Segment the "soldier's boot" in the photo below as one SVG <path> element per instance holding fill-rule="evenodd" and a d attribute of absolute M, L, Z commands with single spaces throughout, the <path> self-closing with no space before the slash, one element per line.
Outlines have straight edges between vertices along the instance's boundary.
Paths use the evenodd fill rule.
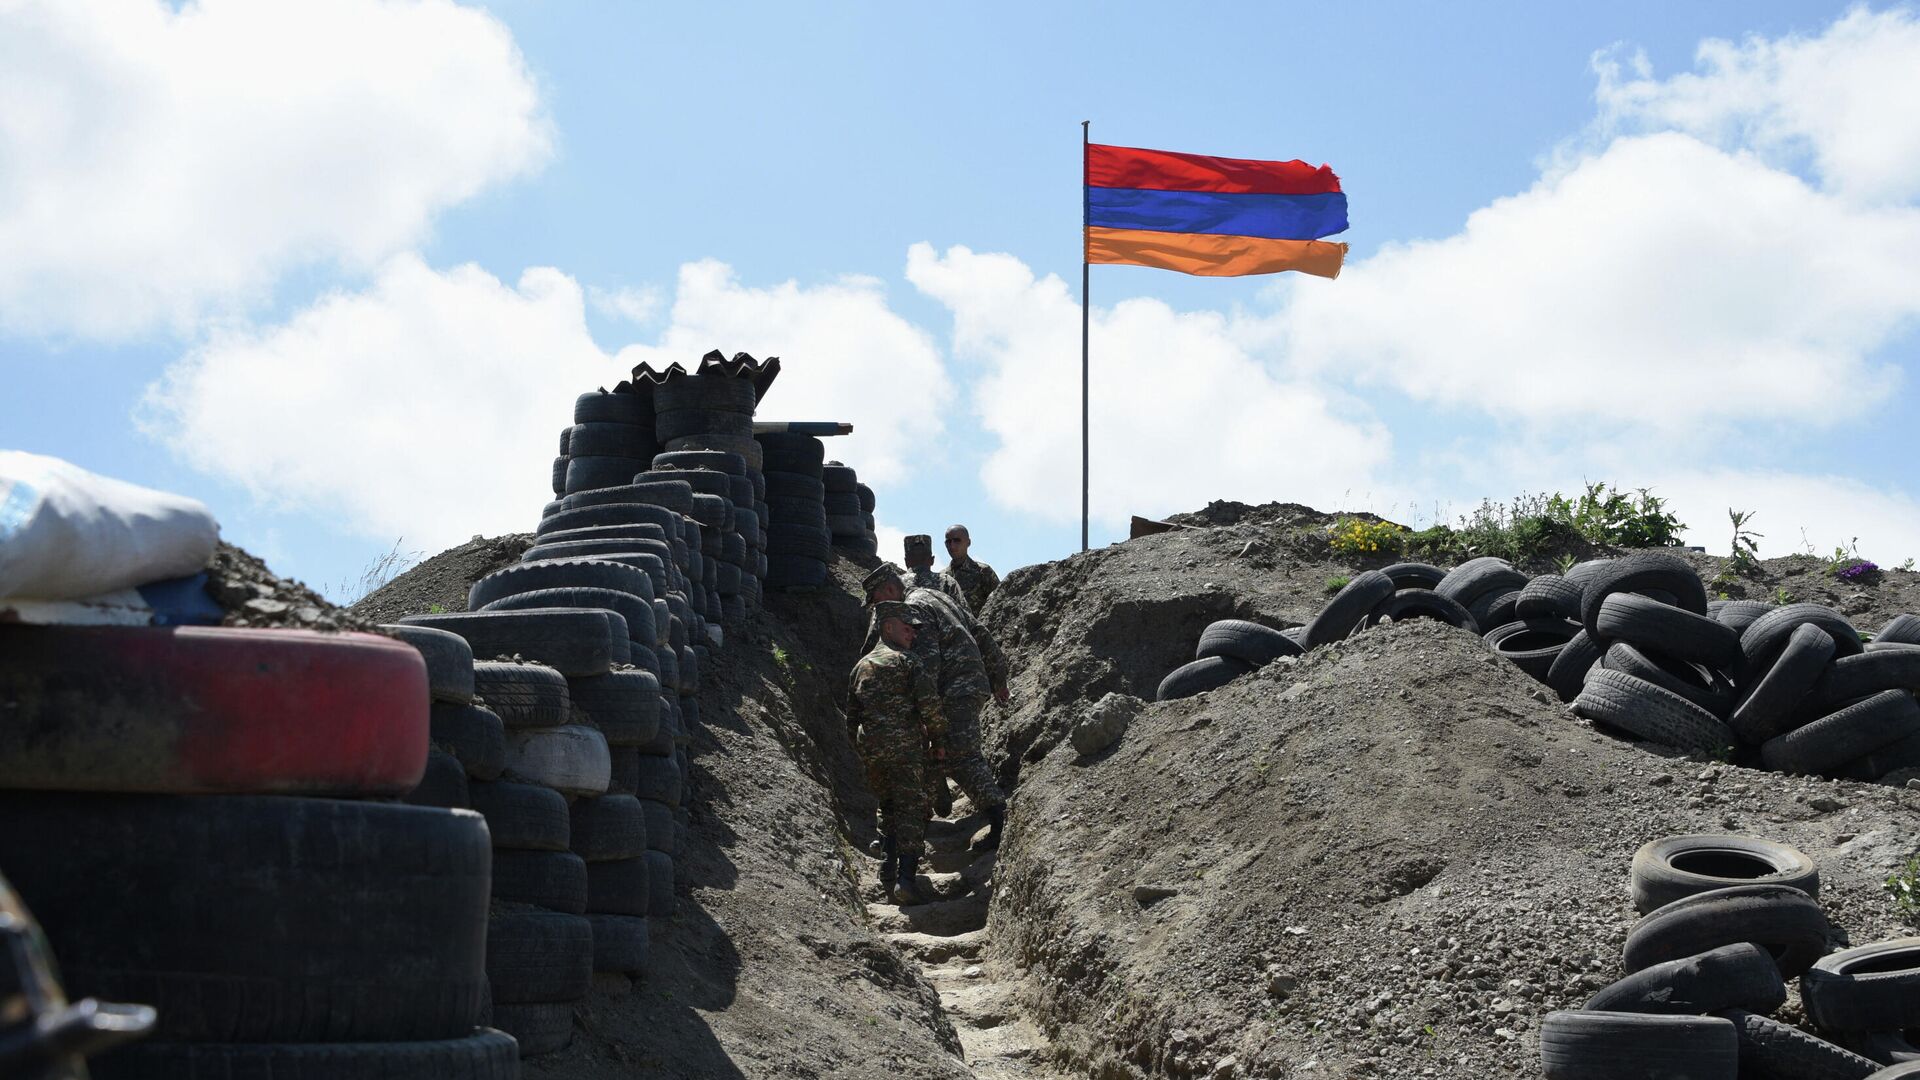
<path fill-rule="evenodd" d="M 892 897 L 897 906 L 903 907 L 925 903 L 926 899 L 918 888 L 916 877 L 919 860 L 918 856 L 906 856 L 901 858 L 898 877 L 893 886 Z"/>
<path fill-rule="evenodd" d="M 1001 843 L 1005 817 L 1005 807 L 995 807 L 984 811 L 990 827 L 986 836 L 972 846 L 973 850 L 985 852 L 997 850 Z"/>
<path fill-rule="evenodd" d="M 880 870 L 880 881 L 890 888 L 897 876 L 898 863 L 896 849 L 896 839 L 891 835 L 884 837 L 884 856 Z"/>
<path fill-rule="evenodd" d="M 951 787 L 943 775 L 935 785 L 932 809 L 935 816 L 945 818 L 951 815 L 954 801 Z"/>

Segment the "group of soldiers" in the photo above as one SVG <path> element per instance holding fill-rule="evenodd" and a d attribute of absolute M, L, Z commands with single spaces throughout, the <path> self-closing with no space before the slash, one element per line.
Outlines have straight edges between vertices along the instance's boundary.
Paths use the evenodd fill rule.
<path fill-rule="evenodd" d="M 907 536 L 904 547 L 905 570 L 885 562 L 862 582 L 871 617 L 862 657 L 853 667 L 848 696 L 847 724 L 866 769 L 868 784 L 879 803 L 883 850 L 882 878 L 895 902 L 904 906 L 925 900 L 916 882 L 928 822 L 936 808 L 942 814 L 951 811 L 950 776 L 989 822 L 989 833 L 973 846 L 982 851 L 999 847 L 1007 801 L 981 751 L 980 717 L 988 697 L 1007 702 L 1007 662 L 994 639 L 975 617 L 1000 582 L 992 568 L 971 558 L 969 533 L 957 524 L 944 534 L 950 561 L 946 572 L 934 572 L 931 536 Z"/>

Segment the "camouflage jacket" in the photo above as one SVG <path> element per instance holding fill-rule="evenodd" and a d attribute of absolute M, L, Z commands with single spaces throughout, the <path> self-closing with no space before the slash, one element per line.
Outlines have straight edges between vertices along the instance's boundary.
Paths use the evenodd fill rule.
<path fill-rule="evenodd" d="M 968 638 L 973 642 L 986 682 L 985 688 L 977 690 L 970 689 L 968 693 L 988 693 L 1006 685 L 1008 676 L 1008 663 L 992 635 L 973 615 L 963 603 L 953 601 L 944 593 L 929 589 L 911 589 L 908 594 L 907 600 L 921 608 L 931 605 L 940 605 Z M 953 692 L 943 689 L 943 694 L 951 696 Z"/>
<path fill-rule="evenodd" d="M 857 661 L 850 676 L 847 715 L 850 736 L 864 727 L 868 740 L 901 749 L 919 750 L 946 733 L 937 689 L 925 666 L 913 656 L 883 642 Z"/>
<path fill-rule="evenodd" d="M 970 610 L 977 615 L 1000 583 L 1000 579 L 991 566 L 970 559 L 964 560 L 954 559 L 944 573 L 958 582 L 965 595 Z"/>
<path fill-rule="evenodd" d="M 966 593 L 959 581 L 948 574 L 935 572 L 928 565 L 906 569 L 903 573 L 903 580 L 908 588 L 924 588 L 940 591 L 970 611 L 974 610 L 969 603 Z"/>
<path fill-rule="evenodd" d="M 971 620 L 962 606 L 937 590 L 915 588 L 909 591 L 905 600 L 924 620 L 910 653 L 923 664 L 942 697 L 957 698 L 988 695 L 993 687 L 978 644 L 966 627 Z M 881 641 L 878 624 L 870 621 L 863 648 L 870 653 Z"/>

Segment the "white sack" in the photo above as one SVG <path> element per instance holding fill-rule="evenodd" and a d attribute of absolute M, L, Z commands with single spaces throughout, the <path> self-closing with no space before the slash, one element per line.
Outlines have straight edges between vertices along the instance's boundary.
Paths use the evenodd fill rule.
<path fill-rule="evenodd" d="M 20 596 L 49 600 L 82 598 L 196 573 L 206 567 L 218 540 L 218 526 L 207 506 L 196 500 L 102 477 L 59 459 L 17 451 L 0 450 L 0 597 Z"/>

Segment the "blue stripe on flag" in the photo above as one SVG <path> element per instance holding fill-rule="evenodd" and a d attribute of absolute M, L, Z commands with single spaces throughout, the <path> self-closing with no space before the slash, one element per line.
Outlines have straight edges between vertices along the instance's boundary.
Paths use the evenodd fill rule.
<path fill-rule="evenodd" d="M 1346 195 L 1342 193 L 1296 195 L 1155 190 L 1090 187 L 1087 223 L 1092 226 L 1170 232 L 1252 236 L 1273 239 L 1311 240 L 1339 233 L 1348 228 Z"/>

